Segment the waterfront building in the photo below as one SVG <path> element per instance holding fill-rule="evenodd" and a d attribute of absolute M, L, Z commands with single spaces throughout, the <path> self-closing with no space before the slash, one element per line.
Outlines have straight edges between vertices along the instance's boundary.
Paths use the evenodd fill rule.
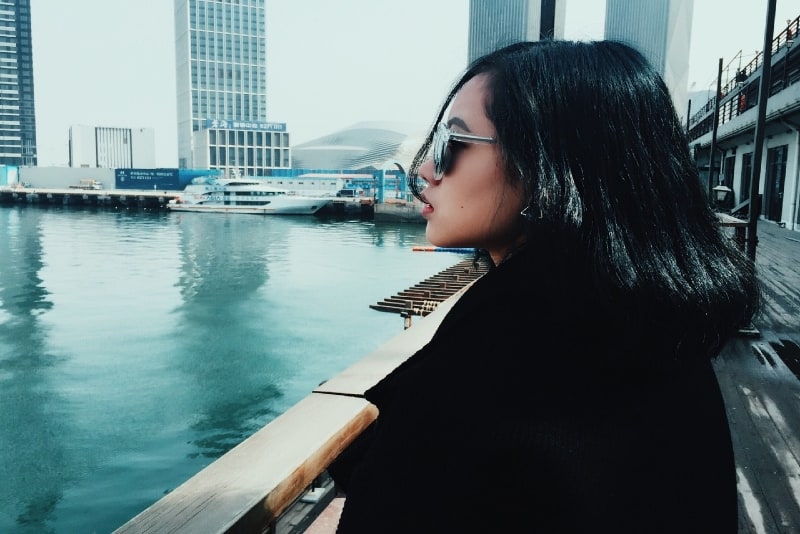
<path fill-rule="evenodd" d="M 688 70 L 693 8 L 693 0 L 649 0 L 645 2 L 637 0 L 607 0 L 604 35 L 605 39 L 620 41 L 630 45 L 640 51 L 661 74 L 670 90 L 676 109 L 681 116 L 685 117 L 688 103 Z"/>
<path fill-rule="evenodd" d="M 0 6 L 0 165 L 35 166 L 37 161 L 32 45 L 30 0 L 1 0 Z"/>
<path fill-rule="evenodd" d="M 270 183 L 279 187 L 289 187 L 294 190 L 309 190 L 318 192 L 337 191 L 346 189 L 358 192 L 364 196 L 373 197 L 379 202 L 401 199 L 410 200 L 406 186 L 406 173 L 427 132 L 410 123 L 385 121 L 365 121 L 292 147 L 293 170 L 272 170 Z"/>
<path fill-rule="evenodd" d="M 765 71 L 763 53 L 759 52 L 753 60 L 720 82 L 720 93 L 718 97 L 712 96 L 705 106 L 693 113 L 688 122 L 688 134 L 691 146 L 710 194 L 733 195 L 726 200 L 736 213 L 749 214 L 752 180 L 758 176 L 757 193 L 760 206 L 758 213 L 763 218 L 796 231 L 800 229 L 800 47 L 796 40 L 800 26 L 800 15 L 783 26 L 777 27 L 771 45 L 771 56 L 768 67 L 769 79 L 768 95 L 763 126 L 763 144 L 759 155 L 760 163 L 754 173 L 755 151 L 755 133 L 759 120 L 758 114 L 761 77 Z M 717 122 L 716 138 L 714 134 L 715 118 Z"/>
<path fill-rule="evenodd" d="M 292 153 L 294 167 L 306 169 L 359 169 L 393 167 L 396 162 L 404 169 L 408 168 L 414 156 L 424 140 L 425 131 L 413 125 L 399 122 L 379 121 L 366 121 L 357 123 L 327 135 L 293 146 Z"/>
<path fill-rule="evenodd" d="M 100 127 L 80 125 L 72 125 L 69 131 L 69 167 L 131 168 L 135 167 L 148 168 L 155 167 L 155 136 L 153 128 L 134 128 Z"/>
<path fill-rule="evenodd" d="M 533 41 L 544 39 L 558 39 L 564 37 L 565 7 L 565 0 L 470 0 L 469 10 L 468 62 L 505 45 L 522 40 Z"/>
<path fill-rule="evenodd" d="M 290 137 L 285 124 L 267 121 L 267 76 L 265 0 L 239 0 L 235 2 L 218 0 L 175 0 L 176 85 L 178 125 L 178 167 L 215 169 L 247 176 L 262 176 L 276 168 L 289 168 L 291 164 Z"/>

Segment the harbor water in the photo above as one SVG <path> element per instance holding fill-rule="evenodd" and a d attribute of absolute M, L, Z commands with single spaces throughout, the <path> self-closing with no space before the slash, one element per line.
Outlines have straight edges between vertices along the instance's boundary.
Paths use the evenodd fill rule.
<path fill-rule="evenodd" d="M 310 393 L 312 389 L 403 331 L 402 317 L 368 308 L 373 304 L 469 257 L 451 252 L 414 252 L 411 247 L 427 245 L 422 224 L 329 220 L 318 218 L 13 206 L 0 207 L 0 532 L 109 533 Z"/>

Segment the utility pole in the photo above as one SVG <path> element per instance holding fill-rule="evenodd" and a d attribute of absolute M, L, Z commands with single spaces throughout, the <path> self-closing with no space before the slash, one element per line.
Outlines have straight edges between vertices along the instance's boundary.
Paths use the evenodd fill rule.
<path fill-rule="evenodd" d="M 761 203 L 758 197 L 761 165 L 764 140 L 764 132 L 766 116 L 767 102 L 769 98 L 771 72 L 772 38 L 774 30 L 774 24 L 776 0 L 768 0 L 767 18 L 766 19 L 759 91 L 758 116 L 755 129 L 754 151 L 752 165 L 752 175 L 750 187 L 750 201 L 747 240 L 747 254 L 754 263 L 757 243 L 757 224 L 761 209 Z"/>
<path fill-rule="evenodd" d="M 710 156 L 708 176 L 708 198 L 713 201 L 713 189 L 715 185 L 713 184 L 715 154 L 717 149 L 716 146 L 719 118 L 719 113 L 721 94 L 721 81 L 723 58 L 719 58 L 718 65 L 718 70 L 715 101 L 713 120 L 712 135 L 710 149 Z"/>
<path fill-rule="evenodd" d="M 690 120 L 691 118 L 692 102 L 690 98 L 688 101 L 687 107 L 686 118 L 686 132 L 688 133 L 690 129 Z"/>

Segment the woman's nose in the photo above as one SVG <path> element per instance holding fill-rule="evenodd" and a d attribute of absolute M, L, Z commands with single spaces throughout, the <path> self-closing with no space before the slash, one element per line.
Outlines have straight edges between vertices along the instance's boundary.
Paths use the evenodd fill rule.
<path fill-rule="evenodd" d="M 434 175 L 435 175 L 433 159 L 434 158 L 430 157 L 419 166 L 418 172 L 419 176 L 425 180 L 428 184 L 435 183 Z"/>

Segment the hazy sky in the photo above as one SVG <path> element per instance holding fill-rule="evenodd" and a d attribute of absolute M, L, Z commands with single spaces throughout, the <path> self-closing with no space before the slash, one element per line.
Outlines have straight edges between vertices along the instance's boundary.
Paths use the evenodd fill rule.
<path fill-rule="evenodd" d="M 364 120 L 408 121 L 426 127 L 447 90 L 466 63 L 468 0 L 266 0 L 268 43 L 268 121 L 285 122 L 295 145 Z M 173 0 L 31 0 L 36 108 L 39 166 L 67 165 L 69 126 L 76 124 L 115 127 L 150 127 L 155 129 L 157 166 L 177 167 Z M 714 88 L 719 57 L 726 66 L 741 51 L 743 66 L 763 47 L 767 0 L 695 0 L 691 41 L 689 90 Z M 566 39 L 602 39 L 605 0 L 566 0 Z M 798 0 L 777 0 L 775 33 L 800 14 Z"/>

